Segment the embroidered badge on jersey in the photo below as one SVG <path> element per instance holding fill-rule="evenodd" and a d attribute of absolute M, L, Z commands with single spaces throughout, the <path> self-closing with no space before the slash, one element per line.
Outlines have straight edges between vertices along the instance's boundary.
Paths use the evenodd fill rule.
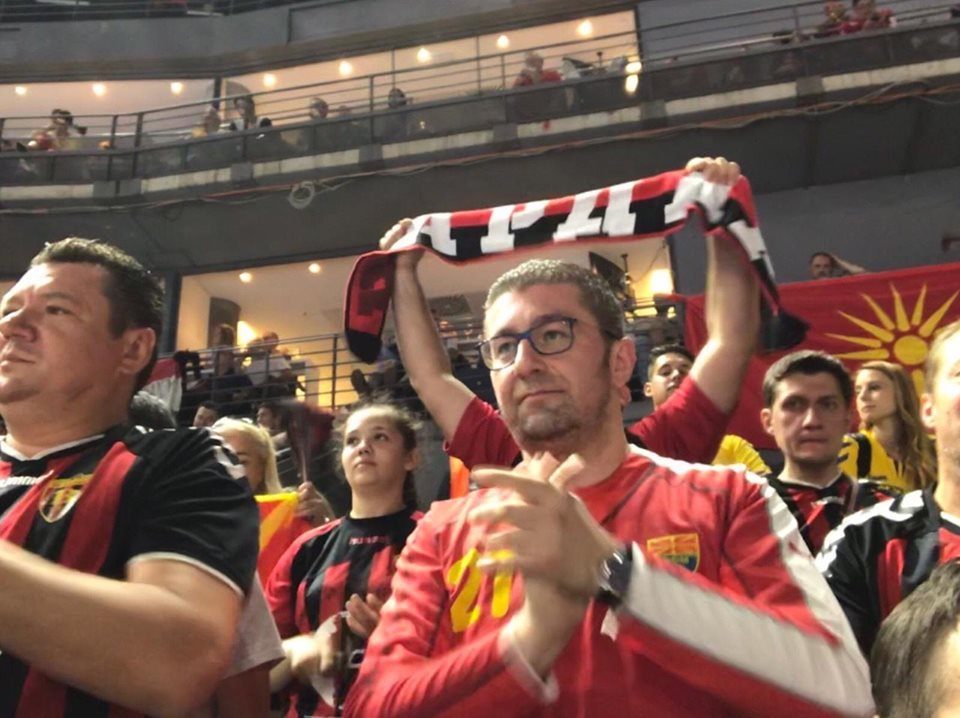
<path fill-rule="evenodd" d="M 698 533 L 686 533 L 669 535 L 648 539 L 646 544 L 647 552 L 694 572 L 698 569 L 700 561 L 700 546 Z"/>
<path fill-rule="evenodd" d="M 49 523 L 53 523 L 59 520 L 69 513 L 79 499 L 93 474 L 84 474 L 72 477 L 52 479 L 44 488 L 39 499 L 39 514 Z"/>

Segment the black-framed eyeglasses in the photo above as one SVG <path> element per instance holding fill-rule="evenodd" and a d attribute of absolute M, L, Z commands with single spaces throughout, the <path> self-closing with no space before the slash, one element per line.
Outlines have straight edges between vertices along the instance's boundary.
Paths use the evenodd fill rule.
<path fill-rule="evenodd" d="M 574 326 L 577 322 L 586 323 L 573 317 L 557 316 L 543 319 L 526 331 L 515 333 L 505 333 L 479 343 L 477 347 L 486 366 L 493 371 L 499 371 L 512 365 L 515 361 L 521 343 L 525 338 L 537 353 L 543 355 L 555 355 L 568 351 L 574 343 Z M 618 338 L 613 333 L 598 327 L 601 332 L 614 339 Z"/>

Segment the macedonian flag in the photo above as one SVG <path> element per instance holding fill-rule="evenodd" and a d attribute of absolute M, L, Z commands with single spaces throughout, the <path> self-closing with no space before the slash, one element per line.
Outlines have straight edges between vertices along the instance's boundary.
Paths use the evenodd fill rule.
<path fill-rule="evenodd" d="M 960 317 L 960 263 L 946 264 L 781 285 L 780 296 L 783 304 L 790 312 L 810 324 L 805 341 L 791 350 L 818 349 L 837 355 L 852 372 L 864 361 L 883 360 L 900 364 L 911 374 L 919 394 L 923 389 L 923 367 L 931 343 L 939 329 Z M 767 368 L 786 353 L 782 351 L 756 356 L 751 360 L 739 404 L 726 431 L 745 437 L 758 448 L 776 448 L 772 438 L 763 431 L 759 419 L 762 404 L 761 385 Z M 685 337 L 688 347 L 696 353 L 706 341 L 703 296 L 686 299 Z"/>
<path fill-rule="evenodd" d="M 262 582 L 266 582 L 274 566 L 286 550 L 297 537 L 312 527 L 310 522 L 295 515 L 297 503 L 297 494 L 293 492 L 276 493 L 256 496 L 260 515 L 260 550 L 258 564 L 258 573 Z"/>

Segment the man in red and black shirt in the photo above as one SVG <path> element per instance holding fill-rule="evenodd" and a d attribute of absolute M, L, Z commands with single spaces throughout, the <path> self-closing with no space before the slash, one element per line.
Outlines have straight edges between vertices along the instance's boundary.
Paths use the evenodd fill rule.
<path fill-rule="evenodd" d="M 654 412 L 629 427 L 630 441 L 661 455 L 693 462 L 709 463 L 716 454 L 730 416 L 739 398 L 740 387 L 759 329 L 758 289 L 751 273 L 744 271 L 738 248 L 715 237 L 707 237 L 708 263 L 706 286 L 706 323 L 709 339 L 692 364 L 682 365 L 668 376 L 659 377 L 656 371 L 650 381 L 679 384 L 665 391 Z M 423 251 L 397 253 L 392 303 L 402 363 L 417 394 L 449 442 L 448 451 L 469 468 L 479 464 L 511 465 L 519 460 L 520 451 L 498 412 L 480 399 L 454 375 L 447 353 L 438 335 L 416 272 Z M 379 242 L 386 250 L 404 234 L 408 219 L 392 228 Z M 684 358 L 670 352 L 659 358 L 658 365 Z M 700 167 L 693 159 L 687 169 Z M 626 381 L 617 391 L 627 392 Z"/>
<path fill-rule="evenodd" d="M 481 349 L 505 420 L 525 456 L 520 468 L 475 470 L 474 477 L 484 488 L 461 499 L 435 504 L 414 531 L 398 561 L 392 589 L 345 710 L 347 716 L 594 716 L 865 715 L 872 710 L 866 667 L 847 624 L 815 567 L 785 506 L 763 480 L 736 469 L 704 467 L 666 459 L 628 445 L 622 429 L 620 390 L 633 371 L 636 350 L 624 333 L 620 307 L 600 279 L 579 266 L 549 260 L 531 260 L 502 276 L 489 290 Z M 704 166 L 707 175 L 721 182 L 736 178 L 738 167 L 717 161 Z"/>
<path fill-rule="evenodd" d="M 775 440 L 784 457 L 784 468 L 779 477 L 769 477 L 768 481 L 794 515 L 806 544 L 814 555 L 819 551 L 828 532 L 837 527 L 846 515 L 896 496 L 896 489 L 868 481 L 849 477 L 838 470 L 837 457 L 851 420 L 852 382 L 846 369 L 838 359 L 826 353 L 806 350 L 785 355 L 768 369 L 763 382 L 764 407 L 760 416 L 764 428 Z"/>
<path fill-rule="evenodd" d="M 938 465 L 938 479 L 935 486 L 912 492 L 848 517 L 826 540 L 818 562 L 847 617 L 864 652 L 869 653 L 881 623 L 896 605 L 927 579 L 934 567 L 948 559 L 960 557 L 960 322 L 954 322 L 940 331 L 929 352 L 925 370 L 926 391 L 922 398 L 921 419 L 935 433 Z"/>
<path fill-rule="evenodd" d="M 241 473 L 209 432 L 192 430 L 146 433 L 125 427 L 129 398 L 151 372 L 162 315 L 160 286 L 135 260 L 114 248 L 86 240 L 70 239 L 47 246 L 0 304 L 0 409 L 8 428 L 0 449 L 0 715 L 21 718 L 38 716 L 95 717 L 185 714 L 208 699 L 230 660 L 241 603 L 255 573 L 258 512 Z"/>

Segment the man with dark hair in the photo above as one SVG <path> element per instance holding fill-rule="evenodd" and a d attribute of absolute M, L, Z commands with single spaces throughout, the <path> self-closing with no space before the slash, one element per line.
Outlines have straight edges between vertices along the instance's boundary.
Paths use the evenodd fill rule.
<path fill-rule="evenodd" d="M 838 526 L 846 515 L 892 497 L 896 490 L 842 474 L 836 460 L 845 434 L 850 425 L 853 388 L 848 371 L 837 358 L 822 352 L 805 350 L 786 355 L 771 366 L 765 375 L 762 389 L 764 404 L 761 414 L 762 426 L 775 440 L 784 457 L 784 468 L 779 477 L 769 477 L 768 481 L 787 505 L 800 527 L 801 534 L 813 554 L 819 551 L 828 532 Z"/>
<path fill-rule="evenodd" d="M 809 261 L 809 268 L 811 279 L 826 279 L 867 273 L 865 268 L 843 259 L 836 255 L 825 251 L 819 251 L 812 254 Z"/>
<path fill-rule="evenodd" d="M 960 562 L 953 559 L 933 570 L 928 580 L 893 610 L 881 626 L 870 656 L 872 688 L 879 718 L 944 718 L 960 714 Z"/>
<path fill-rule="evenodd" d="M 553 260 L 531 260 L 491 287 L 486 305 L 482 351 L 504 419 L 525 460 L 519 468 L 474 470 L 473 477 L 483 488 L 460 499 L 435 503 L 411 536 L 397 563 L 392 589 L 345 710 L 347 716 L 489 716 L 620 715 L 683 716 L 864 715 L 871 709 L 866 666 L 849 628 L 815 567 L 785 506 L 763 480 L 736 468 L 712 468 L 664 459 L 629 445 L 622 429 L 621 391 L 636 363 L 634 344 L 601 310 L 616 300 L 585 268 Z"/>
<path fill-rule="evenodd" d="M 655 412 L 669 400 L 682 385 L 694 366 L 695 356 L 685 347 L 679 344 L 665 344 L 653 348 L 650 352 L 650 362 L 648 368 L 648 380 L 643 387 L 645 395 L 651 398 Z M 758 475 L 766 475 L 770 473 L 770 469 L 756 450 L 745 438 L 732 434 L 727 434 L 722 436 L 716 453 L 708 463 L 716 465 L 729 465 L 740 464 Z"/>
<path fill-rule="evenodd" d="M 825 541 L 818 562 L 847 617 L 865 654 L 869 653 L 881 623 L 893 608 L 925 581 L 938 564 L 960 556 L 960 386 L 960 320 L 940 330 L 929 351 L 925 371 L 925 391 L 922 397 L 921 417 L 926 427 L 934 432 L 937 452 L 937 483 L 925 489 L 917 490 L 848 517 Z"/>
<path fill-rule="evenodd" d="M 258 514 L 247 487 L 231 475 L 243 476 L 209 432 L 189 430 L 146 433 L 127 424 L 130 400 L 156 356 L 156 340 L 162 317 L 159 285 L 135 260 L 111 246 L 74 238 L 47 246 L 0 302 L 0 408 L 9 430 L 0 442 L 0 585 L 0 716 L 180 715 L 205 702 L 230 659 L 241 602 L 254 576 L 258 542 Z"/>
<path fill-rule="evenodd" d="M 204 400 L 198 407 L 192 422 L 192 426 L 196 428 L 207 428 L 212 427 L 221 416 L 221 412 L 219 406 L 213 400 Z"/>
<path fill-rule="evenodd" d="M 129 420 L 132 425 L 139 426 L 152 430 L 173 429 L 177 427 L 176 419 L 169 407 L 160 399 L 144 391 L 138 391 L 131 401 L 129 413 Z"/>
<path fill-rule="evenodd" d="M 630 441 L 663 456 L 696 462 L 708 463 L 717 452 L 727 422 L 739 398 L 741 384 L 759 329 L 759 293 L 752 273 L 745 270 L 740 250 L 713 236 L 707 239 L 706 323 L 709 339 L 688 371 L 689 377 L 657 410 L 629 427 Z M 509 465 L 517 461 L 520 451 L 499 415 L 454 376 L 448 357 L 431 316 L 416 270 L 423 251 L 397 253 L 392 302 L 401 357 L 413 387 L 449 442 L 448 451 L 469 467 L 481 464 Z M 723 181 L 726 172 L 735 180 L 739 175 L 739 165 L 725 161 L 700 158 L 688 162 L 687 171 L 701 171 L 711 181 Z M 611 329 L 614 313 L 622 326 L 622 309 L 611 291 L 604 310 L 598 305 L 590 306 L 593 323 Z M 390 248 L 404 233 L 409 219 L 393 227 L 381 240 L 381 248 Z M 590 296 L 594 280 L 580 288 L 585 297 Z M 617 391 L 626 393 L 626 382 Z M 548 281 L 568 281 L 560 277 Z"/>

